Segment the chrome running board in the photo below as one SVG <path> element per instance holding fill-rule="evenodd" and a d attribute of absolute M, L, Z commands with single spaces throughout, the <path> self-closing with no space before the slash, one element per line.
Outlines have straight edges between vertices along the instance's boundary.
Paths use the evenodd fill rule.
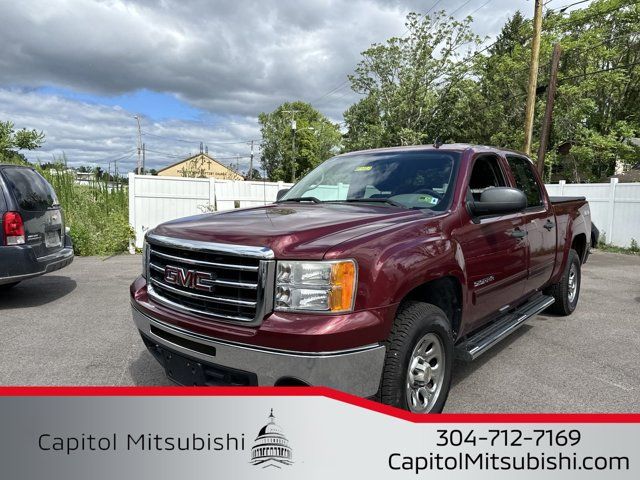
<path fill-rule="evenodd" d="M 457 358 L 467 361 L 473 361 L 500 341 L 515 331 L 528 319 L 541 312 L 554 303 L 554 298 L 549 296 L 542 295 L 528 302 L 517 309 L 492 323 L 466 339 L 455 347 Z"/>

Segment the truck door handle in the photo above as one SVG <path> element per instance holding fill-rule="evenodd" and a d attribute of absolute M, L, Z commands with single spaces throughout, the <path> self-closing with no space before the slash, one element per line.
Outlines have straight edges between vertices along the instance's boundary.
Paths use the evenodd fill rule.
<path fill-rule="evenodd" d="M 515 238 L 522 238 L 526 237 L 528 233 L 526 230 L 522 230 L 519 228 L 515 228 L 510 232 L 510 236 L 514 237 Z"/>
<path fill-rule="evenodd" d="M 542 226 L 549 231 L 555 227 L 555 223 L 549 220 L 547 220 L 547 222 Z"/>

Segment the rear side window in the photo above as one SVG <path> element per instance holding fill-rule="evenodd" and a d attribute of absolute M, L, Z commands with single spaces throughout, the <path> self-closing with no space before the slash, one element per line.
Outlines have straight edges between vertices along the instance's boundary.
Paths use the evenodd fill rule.
<path fill-rule="evenodd" d="M 14 197 L 20 209 L 28 211 L 41 211 L 52 207 L 58 204 L 58 200 L 53 189 L 47 181 L 38 173 L 28 168 L 4 168 L 3 172 L 8 189 Z"/>
<path fill-rule="evenodd" d="M 543 205 L 541 191 L 533 170 L 533 165 L 527 159 L 519 157 L 508 156 L 507 159 L 509 165 L 513 173 L 517 188 L 523 191 L 527 198 L 527 207 L 534 207 Z"/>

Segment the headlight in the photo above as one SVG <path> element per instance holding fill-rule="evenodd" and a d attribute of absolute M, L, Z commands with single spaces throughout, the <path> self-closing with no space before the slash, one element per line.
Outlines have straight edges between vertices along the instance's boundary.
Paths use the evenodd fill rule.
<path fill-rule="evenodd" d="M 148 265 L 149 259 L 149 248 L 148 243 L 144 240 L 142 255 L 142 274 L 143 278 L 147 278 Z"/>
<path fill-rule="evenodd" d="M 275 309 L 281 311 L 304 311 L 345 312 L 353 310 L 356 286 L 356 263 L 352 260 L 341 260 L 339 261 L 278 261 L 277 266 L 275 300 Z"/>

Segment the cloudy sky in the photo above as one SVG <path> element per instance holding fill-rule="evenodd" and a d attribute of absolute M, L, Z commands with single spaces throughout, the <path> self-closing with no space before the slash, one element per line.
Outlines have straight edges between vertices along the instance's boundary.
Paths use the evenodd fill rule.
<path fill-rule="evenodd" d="M 361 52 L 372 43 L 405 33 L 404 18 L 409 11 L 446 10 L 458 19 L 473 13 L 475 33 L 494 37 L 504 22 L 518 8 L 528 17 L 533 13 L 533 0 L 237 0 L 233 1 L 189 0 L 92 1 L 86 0 L 0 0 L 0 120 L 12 119 L 17 128 L 34 128 L 45 131 L 47 141 L 41 150 L 26 153 L 31 160 L 47 161 L 64 151 L 71 165 L 90 164 L 105 167 L 116 159 L 122 172 L 135 168 L 136 115 L 140 116 L 147 151 L 147 167 L 159 168 L 198 150 L 200 140 L 207 144 L 211 154 L 233 165 L 238 154 L 240 168 L 247 168 L 248 141 L 260 138 L 256 115 L 290 99 L 308 101 L 336 122 L 342 121 L 342 113 L 356 98 L 345 81 L 358 61 Z M 572 2 L 564 0 L 551 0 L 551 8 Z"/>

